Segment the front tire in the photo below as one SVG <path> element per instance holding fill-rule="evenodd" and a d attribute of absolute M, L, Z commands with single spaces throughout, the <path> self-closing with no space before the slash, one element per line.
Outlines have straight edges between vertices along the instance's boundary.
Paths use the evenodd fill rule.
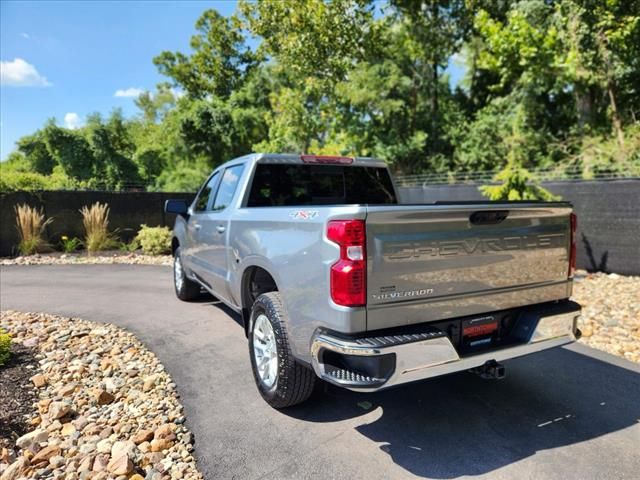
<path fill-rule="evenodd" d="M 286 328 L 286 314 L 279 292 L 270 292 L 259 296 L 252 306 L 249 339 L 249 347 L 252 368 L 257 387 L 261 395 L 268 404 L 277 409 L 289 407 L 307 400 L 313 391 L 316 376 L 313 371 L 297 362 L 290 349 Z"/>
<path fill-rule="evenodd" d="M 197 299 L 201 294 L 201 289 L 200 285 L 187 278 L 185 270 L 182 262 L 181 249 L 178 247 L 175 252 L 174 257 L 173 274 L 174 272 L 174 287 L 176 295 L 180 300 L 187 301 Z"/>

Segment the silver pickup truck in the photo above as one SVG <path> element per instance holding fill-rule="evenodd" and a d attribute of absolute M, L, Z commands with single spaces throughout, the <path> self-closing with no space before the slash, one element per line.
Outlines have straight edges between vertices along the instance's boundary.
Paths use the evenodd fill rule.
<path fill-rule="evenodd" d="M 179 200 L 166 201 L 166 212 L 177 214 L 172 240 L 175 291 L 180 300 L 191 300 L 208 291 L 242 316 L 256 383 L 263 398 L 275 408 L 287 407 L 308 399 L 317 378 L 352 390 L 369 392 L 453 372 L 471 370 L 491 379 L 505 376 L 501 361 L 574 342 L 580 333 L 576 326 L 581 307 L 570 300 L 575 259 L 575 217 L 568 202 L 460 202 L 402 205 L 385 163 L 374 159 L 302 155 L 252 154 L 227 162 L 215 170 L 200 189 L 191 205 Z"/>

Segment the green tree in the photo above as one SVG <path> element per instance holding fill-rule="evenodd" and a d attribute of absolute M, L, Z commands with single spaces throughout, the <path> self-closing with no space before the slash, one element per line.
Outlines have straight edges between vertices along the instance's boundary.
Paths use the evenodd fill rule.
<path fill-rule="evenodd" d="M 33 171 L 43 174 L 51 174 L 56 165 L 56 161 L 47 148 L 43 133 L 37 130 L 34 134 L 20 138 L 17 143 L 18 151 L 22 153 Z"/>
<path fill-rule="evenodd" d="M 146 91 L 139 95 L 134 101 L 137 107 L 141 110 L 142 118 L 145 123 L 155 123 L 163 119 L 166 114 L 176 105 L 177 95 L 168 84 L 163 83 L 158 86 L 158 90 L 154 93 Z"/>
<path fill-rule="evenodd" d="M 250 72 L 257 61 L 256 55 L 246 46 L 240 23 L 236 17 L 226 18 L 215 10 L 206 10 L 196 22 L 197 35 L 192 36 L 190 46 L 193 51 L 190 56 L 179 52 L 165 51 L 153 59 L 160 72 L 173 80 L 174 84 L 182 87 L 189 96 L 200 99 L 211 95 L 226 98 L 243 83 L 245 76 Z"/>
<path fill-rule="evenodd" d="M 528 136 L 531 131 L 527 128 L 524 108 L 521 104 L 515 109 L 511 134 L 504 138 L 504 142 L 507 148 L 507 162 L 505 167 L 496 175 L 495 180 L 503 183 L 499 185 L 488 185 L 480 187 L 481 192 L 491 200 L 558 200 L 559 198 L 538 184 L 536 177 L 523 166 L 527 161 Z"/>
<path fill-rule="evenodd" d="M 117 138 L 117 134 L 109 128 L 109 125 L 102 125 L 93 129 L 89 139 L 94 159 L 95 159 L 93 177 L 100 185 L 109 189 L 120 189 L 127 184 L 140 182 L 140 178 L 138 174 L 138 169 L 135 163 L 124 155 L 118 149 L 118 144 L 113 138 Z"/>
<path fill-rule="evenodd" d="M 79 180 L 87 180 L 93 178 L 94 174 L 95 159 L 88 141 L 83 137 L 81 133 L 61 128 L 55 125 L 54 121 L 49 121 L 43 131 L 44 138 L 49 152 L 60 166 L 65 174 L 72 178 Z"/>
<path fill-rule="evenodd" d="M 620 147 L 624 144 L 623 124 L 627 121 L 635 121 L 636 113 L 640 106 L 640 2 L 636 0 L 612 0 L 605 2 L 594 0 L 562 0 L 556 7 L 556 16 L 566 53 L 563 59 L 566 75 L 574 86 L 576 105 L 580 126 L 588 125 L 592 127 L 598 127 L 598 110 L 604 113 L 618 140 Z"/>
<path fill-rule="evenodd" d="M 352 65 L 367 57 L 370 49 L 374 47 L 377 30 L 373 21 L 374 3 L 363 0 L 335 0 L 331 2 L 320 0 L 309 0 L 302 2 L 275 2 L 268 0 L 261 0 L 250 2 L 242 0 L 239 6 L 250 31 L 262 39 L 259 49 L 264 55 L 275 58 L 282 67 L 290 72 L 296 77 L 312 77 L 330 83 L 344 80 Z"/>
<path fill-rule="evenodd" d="M 452 55 L 460 50 L 469 25 L 469 20 L 464 0 L 427 0 L 418 2 L 414 0 L 392 0 L 391 3 L 395 10 L 394 20 L 401 23 L 407 31 L 404 47 L 409 50 L 412 63 L 414 89 L 418 89 L 422 84 L 427 91 L 431 122 L 429 130 L 429 152 L 433 154 L 439 152 L 440 143 L 444 134 L 441 121 L 440 109 L 441 87 L 440 76 Z"/>

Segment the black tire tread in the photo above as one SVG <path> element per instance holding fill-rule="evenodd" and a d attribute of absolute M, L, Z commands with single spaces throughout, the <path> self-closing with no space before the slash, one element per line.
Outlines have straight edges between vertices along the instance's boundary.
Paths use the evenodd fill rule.
<path fill-rule="evenodd" d="M 306 401 L 313 392 L 316 378 L 313 370 L 297 362 L 293 355 L 289 344 L 286 325 L 286 311 L 278 292 L 271 292 L 260 295 L 253 305 L 261 305 L 274 325 L 280 360 L 279 364 L 277 385 L 275 391 L 270 395 L 261 388 L 253 360 L 253 354 L 251 350 L 252 366 L 258 387 L 264 399 L 274 408 L 279 409 L 289 407 Z"/>

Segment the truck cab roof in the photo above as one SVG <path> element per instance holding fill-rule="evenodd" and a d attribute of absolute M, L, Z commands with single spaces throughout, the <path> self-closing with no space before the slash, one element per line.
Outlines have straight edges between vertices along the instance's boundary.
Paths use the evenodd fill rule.
<path fill-rule="evenodd" d="M 298 164 L 310 163 L 323 164 L 334 164 L 358 166 L 364 166 L 386 168 L 387 164 L 382 160 L 369 157 L 332 156 L 303 154 L 289 154 L 260 152 L 245 155 L 228 161 L 218 167 L 221 168 L 234 164 L 243 163 L 247 164 L 264 163 L 281 163 L 285 164 L 289 163 Z M 319 161 L 312 161 L 315 157 Z"/>

